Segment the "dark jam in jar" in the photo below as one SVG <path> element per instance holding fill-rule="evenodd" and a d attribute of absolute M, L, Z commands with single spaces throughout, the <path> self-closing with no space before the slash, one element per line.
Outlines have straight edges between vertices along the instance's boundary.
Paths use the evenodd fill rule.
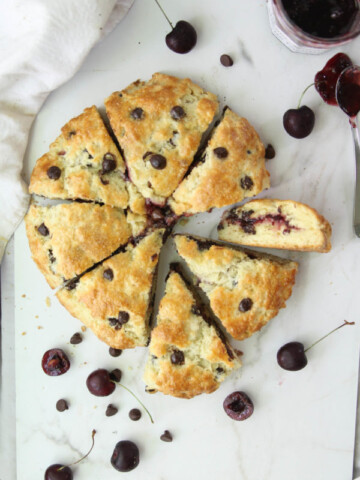
<path fill-rule="evenodd" d="M 290 20 L 302 30 L 307 33 L 313 36 L 323 38 L 334 38 L 345 34 L 349 32 L 356 16 L 358 9 L 358 4 L 357 0 L 281 0 L 284 8 Z"/>

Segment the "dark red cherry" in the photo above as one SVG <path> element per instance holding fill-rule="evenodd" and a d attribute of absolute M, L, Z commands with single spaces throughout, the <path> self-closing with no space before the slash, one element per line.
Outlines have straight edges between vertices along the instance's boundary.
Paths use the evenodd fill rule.
<path fill-rule="evenodd" d="M 283 125 L 288 134 L 295 138 L 300 139 L 307 137 L 312 131 L 315 123 L 315 116 L 313 111 L 309 107 L 305 106 L 301 106 L 300 108 L 296 109 L 290 109 L 286 111 L 283 117 Z"/>
<path fill-rule="evenodd" d="M 314 83 L 315 81 L 315 87 L 318 92 L 322 98 L 325 102 L 331 105 L 337 105 L 336 94 L 336 87 L 337 81 L 340 75 L 344 69 L 348 67 L 353 65 L 351 60 L 346 54 L 342 53 L 338 53 L 329 60 L 326 64 L 323 69 L 316 73 Z"/>
<path fill-rule="evenodd" d="M 91 373 L 88 377 L 86 383 L 88 389 L 93 395 L 98 396 L 107 396 L 111 394 L 115 389 L 115 383 L 111 380 L 109 372 L 105 369 L 98 369 Z"/>
<path fill-rule="evenodd" d="M 46 471 L 45 473 L 44 480 L 73 480 L 73 475 L 72 471 L 68 466 L 64 466 L 60 464 L 52 464 L 54 465 L 49 466 Z"/>
<path fill-rule="evenodd" d="M 46 351 L 42 359 L 42 366 L 43 370 L 47 375 L 52 376 L 58 376 L 63 374 L 67 372 L 70 367 L 70 362 L 67 356 L 62 349 L 51 349 Z"/>
<path fill-rule="evenodd" d="M 172 31 L 166 35 L 166 43 L 169 49 L 177 53 L 183 54 L 187 53 L 193 49 L 196 44 L 197 40 L 197 35 L 196 31 L 192 25 L 186 21 L 182 20 L 178 21 Z"/>
<path fill-rule="evenodd" d="M 250 417 L 254 410 L 254 406 L 251 400 L 245 392 L 237 391 L 228 395 L 225 399 L 223 403 L 223 407 L 227 415 L 231 418 L 235 420 L 240 421 L 244 420 Z"/>
<path fill-rule="evenodd" d="M 139 450 L 136 444 L 131 441 L 124 440 L 117 443 L 113 452 L 111 459 L 111 463 L 113 467 L 117 470 L 121 472 L 128 472 L 136 468 L 139 464 L 140 458 L 139 454 Z"/>
<path fill-rule="evenodd" d="M 297 371 L 303 369 L 308 363 L 303 344 L 299 342 L 289 342 L 281 347 L 277 353 L 277 359 L 278 363 L 283 369 L 291 371 Z"/>

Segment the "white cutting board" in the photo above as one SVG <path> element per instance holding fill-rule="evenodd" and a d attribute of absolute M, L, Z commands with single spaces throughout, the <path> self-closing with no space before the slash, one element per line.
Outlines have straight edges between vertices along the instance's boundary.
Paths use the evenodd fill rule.
<path fill-rule="evenodd" d="M 333 250 L 327 254 L 281 252 L 283 256 L 299 261 L 300 267 L 293 293 L 284 310 L 261 331 L 245 342 L 232 342 L 244 352 L 242 369 L 233 375 L 212 395 L 198 397 L 189 401 L 145 394 L 142 374 L 146 353 L 144 348 L 128 351 L 116 359 L 109 356 L 107 347 L 86 330 L 82 345 L 69 345 L 70 336 L 80 329 L 80 323 L 61 307 L 31 259 L 23 224 L 16 235 L 15 259 L 16 308 L 17 462 L 18 480 L 39 480 L 50 463 L 71 463 L 89 448 L 91 429 L 97 429 L 95 448 L 87 460 L 74 468 L 76 480 L 114 480 L 122 476 L 111 467 L 109 462 L 115 443 L 126 438 L 135 441 L 141 449 L 140 466 L 127 477 L 139 480 L 218 480 L 223 477 L 244 480 L 349 480 L 352 476 L 358 361 L 359 325 L 342 329 L 309 352 L 309 365 L 301 372 L 285 372 L 276 364 L 276 351 L 286 342 L 296 340 L 309 344 L 345 320 L 359 322 L 360 242 L 352 232 L 352 210 L 354 179 L 354 160 L 350 129 L 346 118 L 338 109 L 325 105 L 313 89 L 306 94 L 304 102 L 316 111 L 316 126 L 310 137 L 300 141 L 287 136 L 282 127 L 283 112 L 296 105 L 301 92 L 313 79 L 314 75 L 335 52 L 313 57 L 290 53 L 270 32 L 265 1 L 231 0 L 224 2 L 205 0 L 162 1 L 172 21 L 187 19 L 197 28 L 199 40 L 194 52 L 181 56 L 167 49 L 163 38 L 170 29 L 153 1 L 137 0 L 128 15 L 110 36 L 94 49 L 77 75 L 48 98 L 34 124 L 26 157 L 25 172 L 27 178 L 37 158 L 43 154 L 64 123 L 93 103 L 101 107 L 104 97 L 139 78 L 148 79 L 155 70 L 190 78 L 219 95 L 221 100 L 253 123 L 265 143 L 273 143 L 277 156 L 268 163 L 272 184 L 267 196 L 303 201 L 318 209 L 333 225 Z M 85 385 L 87 374 L 99 367 L 122 369 L 124 383 L 141 396 L 155 418 L 154 426 L 144 414 L 139 423 L 128 419 L 128 411 L 137 404 L 125 391 L 118 389 L 111 397 L 100 399 L 89 394 Z M 244 422 L 231 421 L 224 413 L 222 403 L 226 395 L 235 390 L 244 390 L 252 397 L 255 407 L 254 415 Z M 52 347 L 62 347 L 69 353 L 72 365 L 67 374 L 57 378 L 46 377 L 40 365 L 43 352 Z M 221 211 L 195 217 L 178 230 L 214 236 Z M 162 254 L 159 292 L 173 252 L 170 244 Z M 342 50 L 360 64 L 360 38 Z M 72 406 L 64 413 L 56 412 L 55 403 L 60 398 L 66 398 Z M 225 52 L 234 58 L 234 67 L 223 68 L 218 59 Z M 110 402 L 119 407 L 119 414 L 109 419 L 103 413 Z M 158 437 L 167 428 L 174 436 L 173 443 L 162 443 Z"/>

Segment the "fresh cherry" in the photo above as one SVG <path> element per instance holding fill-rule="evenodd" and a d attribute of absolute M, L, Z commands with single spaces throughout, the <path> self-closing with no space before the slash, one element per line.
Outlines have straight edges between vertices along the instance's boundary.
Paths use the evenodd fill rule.
<path fill-rule="evenodd" d="M 301 107 L 296 109 L 290 109 L 286 111 L 283 117 L 283 125 L 288 134 L 295 138 L 300 139 L 307 137 L 312 131 L 315 123 L 315 117 L 314 113 L 310 108 L 306 106 Z"/>
<path fill-rule="evenodd" d="M 51 349 L 45 352 L 42 358 L 42 366 L 43 370 L 47 375 L 52 376 L 58 376 L 63 374 L 67 372 L 70 367 L 70 362 L 67 356 L 63 350 L 57 348 L 55 349 Z"/>
<path fill-rule="evenodd" d="M 188 22 L 183 20 L 178 21 L 174 27 L 165 13 L 163 9 L 157 0 L 155 0 L 160 9 L 171 27 L 172 31 L 166 35 L 166 43 L 169 49 L 177 53 L 183 54 L 187 53 L 193 49 L 196 44 L 197 40 L 197 35 L 196 31 L 192 25 Z"/>
<path fill-rule="evenodd" d="M 73 480 L 73 474 L 71 469 L 67 466 L 66 466 L 59 464 L 54 464 L 50 466 L 49 466 L 45 472 L 44 480 Z"/>
<path fill-rule="evenodd" d="M 299 342 L 290 342 L 284 345 L 278 350 L 277 355 L 277 361 L 280 367 L 286 370 L 291 371 L 297 371 L 303 369 L 307 365 L 308 361 L 307 362 L 306 352 L 315 345 L 337 330 L 347 325 L 354 325 L 355 322 L 347 322 L 345 319 L 343 324 L 337 327 L 311 345 L 311 346 L 305 349 L 303 344 Z"/>
<path fill-rule="evenodd" d="M 253 403 L 246 393 L 241 391 L 237 391 L 228 395 L 225 399 L 223 403 L 223 407 L 227 415 L 231 418 L 235 420 L 240 421 L 244 420 L 250 417 L 254 411 L 254 407 Z"/>
<path fill-rule="evenodd" d="M 97 369 L 88 376 L 86 383 L 88 389 L 93 395 L 98 396 L 107 396 L 111 394 L 115 389 L 115 383 L 111 380 L 109 372 L 105 369 Z"/>
<path fill-rule="evenodd" d="M 316 73 L 314 83 L 315 81 L 315 87 L 318 92 L 322 98 L 325 102 L 331 105 L 337 105 L 336 92 L 336 87 L 337 81 L 342 71 L 348 67 L 353 65 L 352 61 L 346 54 L 342 53 L 338 53 L 329 60 L 326 64 L 323 69 Z"/>
<path fill-rule="evenodd" d="M 139 464 L 140 459 L 139 450 L 136 444 L 131 441 L 125 440 L 117 443 L 114 449 L 111 459 L 111 463 L 113 467 L 117 470 L 121 472 L 128 472 L 136 468 Z"/>

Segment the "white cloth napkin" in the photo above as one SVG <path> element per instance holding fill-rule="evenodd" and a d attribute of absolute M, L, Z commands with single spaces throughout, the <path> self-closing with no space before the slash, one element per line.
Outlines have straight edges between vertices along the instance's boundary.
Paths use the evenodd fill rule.
<path fill-rule="evenodd" d="M 5 0 L 0 3 L 0 263 L 7 242 L 12 235 L 25 214 L 29 200 L 26 185 L 21 178 L 22 164 L 31 125 L 48 94 L 74 75 L 93 46 L 123 18 L 135 0 Z"/>

